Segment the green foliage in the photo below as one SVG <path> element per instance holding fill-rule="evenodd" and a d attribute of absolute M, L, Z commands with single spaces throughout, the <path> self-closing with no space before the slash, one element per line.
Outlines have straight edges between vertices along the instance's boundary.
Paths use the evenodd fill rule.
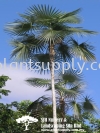
<path fill-rule="evenodd" d="M 20 133 L 28 133 L 39 132 L 43 133 L 45 132 L 41 132 L 41 122 L 40 118 L 52 118 L 52 106 L 48 104 L 49 105 L 45 104 L 45 101 L 48 101 L 43 97 L 40 98 L 35 101 L 34 102 L 33 109 L 30 114 L 31 116 L 39 119 L 39 122 L 35 123 L 29 125 L 29 129 L 28 131 L 24 131 L 25 127 L 24 124 L 19 123 L 19 125 L 16 121 L 16 119 L 17 119 L 25 115 L 25 114 L 28 115 L 28 110 L 25 110 L 30 106 L 32 102 L 28 100 L 22 101 L 18 103 L 19 102 L 13 102 L 10 104 L 6 104 L 5 106 L 2 102 L 0 105 L 0 133 L 13 133 L 11 132 Z M 93 131 L 93 130 L 98 132 L 96 133 L 99 133 L 100 131 L 100 120 L 95 118 L 94 115 L 91 114 L 86 112 L 87 113 L 82 114 L 82 118 L 81 119 L 77 119 L 74 117 L 67 114 L 65 117 L 66 119 L 67 117 L 67 123 L 68 123 L 75 124 L 73 123 L 81 124 L 83 129 L 87 132 L 85 133 L 92 133 Z M 57 111 L 58 118 L 61 118 L 61 114 L 60 116 L 61 110 L 60 113 L 58 108 Z M 43 110 L 39 107 L 42 103 Z M 36 112 L 37 107 L 36 107 L 37 105 L 39 110 Z M 39 101 L 40 105 L 35 103 L 37 102 L 38 103 Z M 89 122 L 89 124 L 87 124 L 87 119 Z M 14 106 L 15 108 L 15 109 L 13 108 Z M 38 112 L 38 116 L 37 114 Z"/>
<path fill-rule="evenodd" d="M 83 89 L 85 84 L 83 81 L 83 80 L 82 76 L 77 74 L 77 70 L 76 73 L 74 70 L 74 72 L 70 70 L 63 74 L 59 73 L 55 78 L 55 89 L 56 93 L 57 111 L 60 113 L 58 113 L 62 118 L 67 114 L 68 110 L 72 110 L 70 111 L 73 112 L 74 117 L 78 119 L 80 119 L 83 112 L 97 113 L 98 112 L 97 108 L 94 103 L 92 99 L 90 97 L 82 95 L 84 94 L 84 93 Z M 51 91 L 52 89 L 50 82 L 50 80 L 48 79 L 32 78 L 30 78 L 25 81 L 30 85 L 31 85 L 35 87 L 46 87 L 46 91 Z M 38 110 L 37 106 L 36 106 L 38 102 L 38 107 L 41 107 L 41 101 L 40 103 L 38 99 L 32 103 L 28 108 L 29 110 L 27 111 L 33 110 L 37 108 L 37 110 Z M 47 98 L 42 97 L 43 99 L 42 100 L 45 101 L 47 100 L 48 103 L 48 96 Z M 51 103 L 51 98 L 49 98 L 49 102 L 48 105 L 52 104 Z M 43 106 L 42 109 L 43 111 Z M 41 99 L 41 96 L 40 98 Z"/>
<path fill-rule="evenodd" d="M 6 81 L 9 79 L 11 79 L 7 76 L 2 75 L 1 77 L 0 75 L 0 88 L 4 87 L 6 85 Z"/>
<path fill-rule="evenodd" d="M 16 122 L 16 118 L 17 119 L 27 114 L 26 108 L 27 109 L 31 102 L 32 101 L 26 100 L 19 103 L 17 102 L 11 102 L 13 103 L 4 105 L 2 102 L 0 105 L 0 133 L 13 133 L 11 132 L 20 133 L 24 133 L 24 128 L 25 130 L 24 124 L 19 124 Z M 13 111 L 14 106 L 15 108 Z"/>
<path fill-rule="evenodd" d="M 80 43 L 80 44 L 74 39 L 73 35 L 76 34 L 80 35 L 89 34 L 97 34 L 97 32 L 93 31 L 86 30 L 79 27 L 71 27 L 68 25 L 73 24 L 79 24 L 81 21 L 77 14 L 79 13 L 81 9 L 80 8 L 71 12 L 63 12 L 51 6 L 41 5 L 35 6 L 35 5 L 28 8 L 28 10 L 23 14 L 19 14 L 21 18 L 21 19 L 15 21 L 6 25 L 5 28 L 6 31 L 16 37 L 15 38 L 15 39 L 11 41 L 11 45 L 15 48 L 12 52 L 11 57 L 15 59 L 16 60 L 24 60 L 29 61 L 30 58 L 34 62 L 46 62 L 44 63 L 50 62 L 50 43 L 54 44 L 55 56 L 55 61 L 63 61 L 70 60 L 74 56 L 82 57 L 83 60 L 90 61 L 95 60 L 95 56 L 92 51 L 93 51 L 93 46 L 90 46 L 88 43 L 84 42 Z M 34 63 L 30 65 L 32 65 L 33 69 L 34 67 Z M 47 66 L 46 63 L 45 66 Z"/>
<path fill-rule="evenodd" d="M 6 81 L 11 79 L 7 76 L 2 75 L 1 77 L 0 75 L 0 93 L 3 95 L 8 96 L 8 92 L 9 94 L 10 92 L 11 91 L 7 90 L 1 88 L 4 87 L 6 85 Z M 1 99 L 1 94 L 0 97 Z"/>
<path fill-rule="evenodd" d="M 92 132 L 93 131 L 95 133 L 99 133 L 100 131 L 100 119 L 95 117 L 94 115 L 89 113 L 90 112 L 87 112 L 83 114 L 83 116 L 84 120 L 88 121 L 89 125 L 88 125 Z"/>

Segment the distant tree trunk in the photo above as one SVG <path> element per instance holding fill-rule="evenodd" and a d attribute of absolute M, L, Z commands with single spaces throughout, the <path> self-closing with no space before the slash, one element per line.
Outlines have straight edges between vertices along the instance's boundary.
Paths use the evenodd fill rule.
<path fill-rule="evenodd" d="M 60 104 L 61 115 L 63 119 L 62 122 L 62 126 L 64 124 L 65 112 L 65 102 L 62 96 L 59 101 L 60 103 Z M 65 133 L 63 130 L 61 133 Z"/>

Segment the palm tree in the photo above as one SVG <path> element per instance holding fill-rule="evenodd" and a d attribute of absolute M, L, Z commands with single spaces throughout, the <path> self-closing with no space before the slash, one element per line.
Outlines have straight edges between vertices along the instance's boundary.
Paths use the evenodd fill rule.
<path fill-rule="evenodd" d="M 70 118 L 73 118 L 74 121 L 82 122 L 83 120 L 83 114 L 87 112 L 93 114 L 98 112 L 97 108 L 94 103 L 92 99 L 90 97 L 86 96 L 84 96 L 84 92 L 83 89 L 85 84 L 84 83 L 81 75 L 77 75 L 77 71 L 75 72 L 71 71 L 66 71 L 68 72 L 64 73 L 65 74 L 60 73 L 55 80 L 56 84 L 55 83 L 56 99 L 57 113 L 57 117 L 62 118 L 63 118 L 62 124 L 64 124 L 64 117 L 65 119 L 67 115 L 68 117 L 68 112 L 69 110 L 73 112 L 73 116 Z M 47 97 L 47 96 L 43 97 L 45 96 L 41 97 L 35 101 L 28 107 L 28 111 L 31 112 L 35 112 L 34 115 L 36 114 L 36 110 L 38 110 L 40 113 L 40 115 L 46 115 L 46 117 L 49 117 L 49 109 L 47 113 L 46 112 L 46 106 L 51 105 L 50 98 Z M 44 79 L 34 78 L 30 78 L 25 81 L 28 83 L 28 84 L 33 86 L 34 87 L 43 87 L 47 88 L 46 91 L 50 91 L 52 90 L 50 82 L 50 79 Z M 42 110 L 41 112 L 40 108 L 42 105 Z M 42 100 L 40 101 L 38 100 L 42 98 Z M 43 101 L 42 102 L 42 103 L 39 102 Z M 42 111 L 43 113 L 41 113 Z"/>
<path fill-rule="evenodd" d="M 29 8 L 25 14 L 18 14 L 23 18 L 19 20 L 19 19 L 12 23 L 7 24 L 6 27 L 6 31 L 12 34 L 16 37 L 15 39 L 11 41 L 11 43 L 14 48 L 13 53 L 12 51 L 11 57 L 13 57 L 16 59 L 20 59 L 24 60 L 29 61 L 29 59 L 42 54 L 47 54 L 49 57 L 51 76 L 52 93 L 53 111 L 53 116 L 54 120 L 55 130 L 57 130 L 56 110 L 55 88 L 54 83 L 54 65 L 55 57 L 57 54 L 57 52 L 59 52 L 60 58 L 61 60 L 62 58 L 66 60 L 70 55 L 75 54 L 82 56 L 82 58 L 86 60 L 91 59 L 95 59 L 94 55 L 89 51 L 92 49 L 89 45 L 85 44 L 87 43 L 82 43 L 79 45 L 77 45 L 72 38 L 74 34 L 78 34 L 82 35 L 87 34 L 96 34 L 96 32 L 83 29 L 79 27 L 71 27 L 67 24 L 79 24 L 81 21 L 77 14 L 80 10 L 81 9 L 78 9 L 74 11 L 66 13 L 60 11 L 55 8 L 48 6 L 44 5 L 38 6 L 33 6 Z M 71 49 L 69 52 L 69 48 L 67 39 L 70 39 Z M 75 52 L 73 52 L 73 51 L 76 47 Z M 57 131 L 54 131 L 54 133 L 57 133 Z M 78 50 L 78 54 L 76 53 Z"/>
<path fill-rule="evenodd" d="M 77 119 L 81 118 L 81 117 L 84 112 L 95 113 L 97 112 L 97 109 L 93 101 L 90 97 L 82 95 L 84 94 L 84 90 L 85 85 L 83 81 L 82 77 L 81 77 L 74 72 L 70 71 L 65 72 L 67 73 L 61 74 L 61 72 L 57 79 L 55 79 L 56 85 L 55 83 L 56 99 L 57 107 L 58 111 L 62 118 L 65 118 L 66 115 L 68 110 L 70 109 L 73 110 L 74 118 L 78 118 Z M 34 87 L 43 87 L 47 88 L 46 91 L 51 91 L 52 89 L 50 82 L 50 80 L 48 79 L 32 78 L 30 78 L 25 81 L 30 85 Z M 45 106 L 49 104 L 50 104 L 50 99 L 48 96 L 47 98 L 43 96 L 43 97 L 38 98 L 40 99 L 42 98 L 43 103 L 47 103 L 43 105 Z M 28 112 L 29 111 L 32 109 L 34 109 L 35 105 L 36 105 L 34 101 L 28 108 Z M 37 102 L 38 104 L 41 102 Z M 37 99 L 36 101 L 38 101 Z"/>

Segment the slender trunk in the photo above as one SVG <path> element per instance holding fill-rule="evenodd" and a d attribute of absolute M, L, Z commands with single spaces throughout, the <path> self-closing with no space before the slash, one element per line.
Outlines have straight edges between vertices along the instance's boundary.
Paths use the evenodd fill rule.
<path fill-rule="evenodd" d="M 54 78 L 54 59 L 55 53 L 54 48 L 54 44 L 51 44 L 50 42 L 50 65 L 51 77 L 51 81 L 52 93 L 52 97 L 53 109 L 53 113 L 54 127 L 54 133 L 58 133 L 57 128 L 57 118 L 56 105 L 56 96 L 55 91 Z"/>
<path fill-rule="evenodd" d="M 63 97 L 61 97 L 60 100 L 60 105 L 61 115 L 63 119 L 61 124 L 63 125 L 64 124 L 65 112 L 65 102 Z M 65 131 L 60 132 L 63 133 L 65 133 Z"/>

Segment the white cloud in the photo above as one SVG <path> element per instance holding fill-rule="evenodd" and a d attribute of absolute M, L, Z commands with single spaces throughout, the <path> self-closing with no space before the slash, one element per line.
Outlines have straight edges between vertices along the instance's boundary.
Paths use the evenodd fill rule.
<path fill-rule="evenodd" d="M 31 86 L 28 85 L 24 80 L 31 77 L 38 77 L 42 78 L 43 76 L 43 75 L 39 75 L 38 73 L 34 73 L 29 71 L 16 69 L 10 69 L 8 65 L 7 64 L 7 68 L 6 69 L 2 68 L 0 68 L 0 76 L 3 75 L 9 76 L 12 79 L 8 81 L 7 80 L 6 86 L 4 88 L 11 91 L 11 93 L 7 96 L 3 96 L 1 100 L 0 98 L 0 101 L 5 103 L 9 103 L 13 101 L 29 100 L 33 100 L 32 101 L 43 95 L 46 95 L 50 93 L 51 92 L 44 92 L 45 88 L 35 88 Z M 46 78 L 47 77 L 49 76 L 47 75 L 44 76 Z"/>

